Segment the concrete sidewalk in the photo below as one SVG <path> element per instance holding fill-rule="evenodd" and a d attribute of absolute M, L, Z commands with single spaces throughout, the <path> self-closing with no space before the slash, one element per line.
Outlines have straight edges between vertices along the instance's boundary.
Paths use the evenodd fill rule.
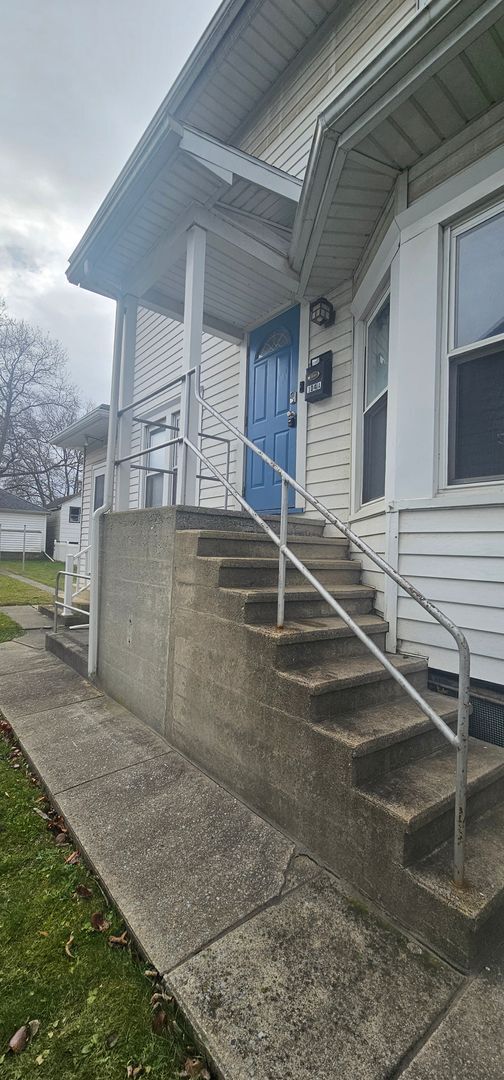
<path fill-rule="evenodd" d="M 504 1049 L 501 1035 L 504 992 L 501 955 L 478 977 L 467 979 L 376 916 L 363 903 L 346 898 L 339 882 L 295 848 L 294 844 L 171 749 L 161 737 L 41 648 L 41 627 L 33 626 L 22 639 L 0 646 L 0 707 L 22 746 L 151 963 L 163 973 L 219 1073 L 226 1080 L 383 1080 L 403 1076 L 407 1080 L 499 1080 L 504 1074 Z M 18 620 L 35 621 L 29 613 L 17 609 Z"/>

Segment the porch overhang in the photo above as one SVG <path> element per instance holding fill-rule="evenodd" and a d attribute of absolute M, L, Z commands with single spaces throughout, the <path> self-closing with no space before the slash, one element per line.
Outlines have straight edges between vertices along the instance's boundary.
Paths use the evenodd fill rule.
<path fill-rule="evenodd" d="M 410 175 L 442 147 L 447 148 L 464 134 L 469 138 L 470 123 L 492 108 L 498 108 L 504 99 L 504 0 L 433 0 L 415 18 L 319 117 L 289 251 L 291 266 L 300 276 L 300 292 L 313 296 L 354 276 L 368 243 L 402 173 Z"/>
<path fill-rule="evenodd" d="M 153 178 L 147 184 L 143 165 L 143 186 L 138 196 L 135 168 L 106 210 L 98 214 L 70 259 L 67 275 L 73 284 L 117 298 L 130 293 L 143 304 L 182 321 L 184 315 L 187 236 L 192 226 L 200 226 L 207 234 L 205 278 L 204 329 L 224 339 L 240 341 L 246 328 L 268 313 L 293 303 L 298 295 L 299 277 L 289 264 L 288 253 L 295 211 L 301 197 L 302 182 L 289 174 L 170 118 L 159 140 L 157 155 L 152 147 Z"/>
<path fill-rule="evenodd" d="M 71 449 L 78 449 L 106 442 L 109 422 L 109 405 L 102 404 L 97 407 L 54 436 L 53 445 Z"/>

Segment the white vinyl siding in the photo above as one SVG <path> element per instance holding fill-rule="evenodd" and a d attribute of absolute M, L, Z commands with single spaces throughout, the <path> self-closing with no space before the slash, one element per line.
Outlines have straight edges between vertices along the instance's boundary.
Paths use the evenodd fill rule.
<path fill-rule="evenodd" d="M 332 511 L 347 520 L 349 508 L 350 474 L 351 402 L 353 322 L 350 312 L 351 286 L 349 282 L 348 285 L 327 297 L 335 307 L 336 317 L 334 326 L 324 329 L 310 323 L 310 360 L 328 350 L 333 351 L 332 386 L 332 397 L 307 405 L 306 488 Z M 310 516 L 318 516 L 313 510 Z"/>
<path fill-rule="evenodd" d="M 308 64 L 292 64 L 292 75 L 283 80 L 272 96 L 271 100 L 259 113 L 240 142 L 242 149 L 301 178 L 306 168 L 315 126 L 318 115 L 382 50 L 385 44 L 395 36 L 416 12 L 416 0 L 364 0 L 353 6 L 326 31 L 319 34 L 319 48 L 310 57 Z"/>
<path fill-rule="evenodd" d="M 139 307 L 138 311 L 134 385 L 134 400 L 141 398 L 176 378 L 182 372 L 183 346 L 183 325 L 162 315 Z M 136 410 L 137 415 L 150 416 L 154 411 L 159 416 L 161 411 L 168 402 L 180 398 L 180 385 L 172 390 L 150 400 Z M 130 486 L 130 508 L 141 506 L 143 487 L 140 470 L 132 468 Z M 146 445 L 141 424 L 133 424 L 132 430 L 131 453 L 141 449 Z M 140 464 L 146 464 L 142 459 L 138 459 Z"/>
<path fill-rule="evenodd" d="M 372 513 L 368 516 L 359 518 L 351 522 L 351 528 L 361 538 L 379 555 L 385 557 L 385 535 L 386 519 L 384 511 L 381 509 L 375 513 Z M 385 614 L 384 581 L 384 573 L 378 569 L 374 563 L 355 547 L 352 551 L 353 558 L 361 562 L 362 566 L 362 584 L 372 587 L 376 590 L 375 605 L 376 611 L 381 614 Z"/>
<path fill-rule="evenodd" d="M 82 496 L 78 495 L 70 501 L 63 502 L 60 510 L 55 513 L 56 522 L 55 529 L 55 539 L 64 542 L 79 544 L 81 532 L 81 524 L 80 520 L 75 523 L 69 521 L 69 513 L 71 505 L 77 507 L 81 510 L 82 504 Z"/>
<path fill-rule="evenodd" d="M 26 525 L 26 552 L 33 554 L 45 551 L 46 537 L 46 524 L 47 518 L 45 514 L 6 511 L 0 511 L 0 554 L 22 552 L 23 548 L 23 530 Z"/>
<path fill-rule="evenodd" d="M 102 445 L 93 449 L 86 449 L 85 454 L 82 497 L 81 526 L 79 546 L 81 548 L 88 546 L 90 539 L 90 517 L 92 513 L 92 502 L 91 504 L 94 471 L 98 468 L 105 465 L 106 453 L 106 447 Z"/>
<path fill-rule="evenodd" d="M 399 570 L 418 588 L 441 608 L 466 633 L 471 651 L 471 674 L 473 678 L 500 684 L 504 683 L 504 515 L 500 506 L 473 506 L 462 508 L 439 508 L 402 511 L 399 516 Z M 450 635 L 440 627 L 410 598 L 399 594 L 398 605 L 398 642 L 402 651 L 429 657 L 429 666 L 458 673 L 458 654 Z"/>
<path fill-rule="evenodd" d="M 239 409 L 240 352 L 237 346 L 206 335 L 203 337 L 201 377 L 206 399 L 228 420 L 240 428 L 238 413 Z M 241 477 L 237 478 L 237 445 L 230 432 L 208 413 L 204 413 L 203 418 L 202 431 L 206 434 L 224 437 L 231 439 L 229 480 L 234 486 L 241 484 Z M 224 496 L 223 486 L 217 482 L 201 479 L 199 501 L 201 506 L 222 508 Z M 226 471 L 226 445 L 208 438 L 202 438 L 202 450 L 224 476 Z M 237 508 L 231 499 L 229 505 L 230 509 Z M 202 473 L 208 472 L 202 465 Z"/>

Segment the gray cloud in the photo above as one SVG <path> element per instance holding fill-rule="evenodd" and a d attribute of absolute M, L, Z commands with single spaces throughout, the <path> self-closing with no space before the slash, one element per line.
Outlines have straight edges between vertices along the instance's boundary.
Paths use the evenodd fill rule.
<path fill-rule="evenodd" d="M 131 0 L 12 0 L 2 6 L 0 45 L 0 295 L 6 298 L 11 313 L 37 324 L 61 341 L 68 353 L 71 373 L 86 399 L 103 402 L 108 399 L 114 311 L 112 302 L 69 285 L 64 278 L 68 257 L 217 6 L 216 0 L 192 0 L 190 15 L 182 0 L 145 0 L 141 6 Z"/>

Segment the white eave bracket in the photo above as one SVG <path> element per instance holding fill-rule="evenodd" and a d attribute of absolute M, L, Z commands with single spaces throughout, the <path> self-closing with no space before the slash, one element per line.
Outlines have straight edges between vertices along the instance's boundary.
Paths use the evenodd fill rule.
<path fill-rule="evenodd" d="M 180 125 L 172 122 L 180 136 L 179 149 L 185 152 L 225 182 L 230 185 L 235 177 L 245 180 L 291 201 L 298 203 L 301 197 L 302 181 L 295 177 L 233 147 L 228 146 L 209 136 L 192 128 Z"/>

